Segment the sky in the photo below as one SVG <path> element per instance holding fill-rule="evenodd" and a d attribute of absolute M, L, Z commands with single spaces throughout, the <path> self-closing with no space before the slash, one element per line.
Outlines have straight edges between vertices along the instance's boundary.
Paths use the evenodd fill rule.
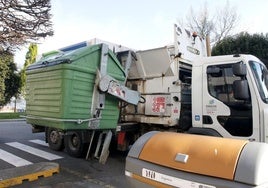
<path fill-rule="evenodd" d="M 97 38 L 125 46 L 134 49 L 141 50 L 160 47 L 173 43 L 173 25 L 179 20 L 183 20 L 187 22 L 186 17 L 189 13 L 191 8 L 197 12 L 207 3 L 208 9 L 211 16 L 215 15 L 215 11 L 219 10 L 226 5 L 226 0 L 143 0 L 128 1 L 126 0 L 104 0 L 100 1 L 92 0 L 51 0 L 52 10 L 51 9 L 54 34 L 54 36 L 40 40 L 38 46 L 38 54 L 40 54 L 66 46 L 95 38 Z M 267 9 L 268 5 L 268 0 L 229 0 L 230 6 L 236 9 L 239 19 L 235 32 L 246 31 L 250 33 L 268 33 L 268 25 L 267 23 L 268 13 Z M 20 69 L 23 65 L 28 47 L 26 46 L 15 53 L 15 61 Z"/>

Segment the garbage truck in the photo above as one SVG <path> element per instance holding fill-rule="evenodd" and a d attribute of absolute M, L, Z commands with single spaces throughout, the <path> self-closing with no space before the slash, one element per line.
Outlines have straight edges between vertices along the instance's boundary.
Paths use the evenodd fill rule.
<path fill-rule="evenodd" d="M 172 131 L 203 135 L 206 135 L 262 142 L 267 142 L 267 102 L 267 94 L 268 96 L 267 84 L 268 74 L 266 66 L 257 58 L 251 55 L 245 54 L 239 54 L 219 56 L 209 56 L 209 51 L 207 47 L 207 41 L 198 36 L 195 32 L 191 32 L 175 25 L 174 33 L 175 39 L 175 45 L 156 49 L 137 52 L 137 59 L 131 68 L 128 77 L 127 87 L 139 91 L 146 102 L 140 103 L 136 106 L 127 106 L 122 108 L 121 117 L 121 124 L 117 126 L 118 145 L 122 150 L 127 148 L 134 142 L 132 141 L 149 131 L 156 130 Z"/>
<path fill-rule="evenodd" d="M 174 25 L 174 44 L 158 48 L 146 50 L 137 50 L 96 39 L 76 44 L 44 54 L 40 60 L 28 67 L 27 72 L 26 118 L 28 123 L 32 124 L 34 132 L 45 131 L 47 141 L 52 149 L 59 150 L 65 147 L 67 152 L 73 156 L 80 156 L 86 149 L 88 158 L 93 151 L 95 157 L 105 161 L 109 153 L 109 147 L 111 140 L 116 141 L 117 150 L 126 151 L 143 134 L 150 131 L 170 131 L 241 139 L 262 142 L 267 142 L 268 104 L 268 92 L 267 88 L 268 78 L 268 72 L 266 67 L 258 58 L 251 55 L 239 54 L 220 56 L 209 56 L 207 41 L 195 33 L 176 25 Z"/>

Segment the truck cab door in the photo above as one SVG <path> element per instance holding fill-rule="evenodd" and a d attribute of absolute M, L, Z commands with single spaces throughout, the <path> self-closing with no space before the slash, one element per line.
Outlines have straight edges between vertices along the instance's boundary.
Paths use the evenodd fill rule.
<path fill-rule="evenodd" d="M 203 80 L 203 117 L 202 119 L 203 127 L 213 129 L 218 132 L 221 136 L 226 137 L 254 140 L 259 141 L 259 132 L 253 122 L 256 124 L 256 117 L 252 116 L 258 111 L 258 108 L 253 108 L 257 102 L 253 101 L 257 99 L 252 99 L 248 82 L 246 78 L 246 69 L 245 65 L 241 62 L 234 63 L 216 64 L 206 66 L 203 70 L 205 72 Z"/>

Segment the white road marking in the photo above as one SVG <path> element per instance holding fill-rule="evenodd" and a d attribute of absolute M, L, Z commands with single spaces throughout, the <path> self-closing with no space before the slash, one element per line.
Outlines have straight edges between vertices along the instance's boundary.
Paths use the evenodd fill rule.
<path fill-rule="evenodd" d="M 33 164 L 33 163 L 17 156 L 5 151 L 1 149 L 0 150 L 0 159 L 12 165 L 17 167 L 24 166 L 28 165 Z"/>
<path fill-rule="evenodd" d="M 48 146 L 48 142 L 47 144 L 45 141 L 37 139 L 33 140 L 29 140 L 30 142 L 44 146 Z"/>
<path fill-rule="evenodd" d="M 37 149 L 33 147 L 29 146 L 16 142 L 12 142 L 8 143 L 5 143 L 10 146 L 26 152 L 34 155 L 51 161 L 52 160 L 60 159 L 64 157 L 62 157 L 48 152 L 43 151 L 39 149 Z"/>

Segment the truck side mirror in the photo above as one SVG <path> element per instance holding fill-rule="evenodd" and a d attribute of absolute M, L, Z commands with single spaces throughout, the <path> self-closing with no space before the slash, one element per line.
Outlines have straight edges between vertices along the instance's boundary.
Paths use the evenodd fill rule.
<path fill-rule="evenodd" d="M 250 99 L 249 89 L 247 80 L 235 80 L 233 83 L 233 88 L 234 98 L 238 100 L 246 100 Z"/>
<path fill-rule="evenodd" d="M 233 72 L 234 75 L 237 76 L 243 77 L 246 76 L 247 72 L 246 65 L 241 62 L 240 62 L 238 63 L 237 63 L 232 66 Z"/>

